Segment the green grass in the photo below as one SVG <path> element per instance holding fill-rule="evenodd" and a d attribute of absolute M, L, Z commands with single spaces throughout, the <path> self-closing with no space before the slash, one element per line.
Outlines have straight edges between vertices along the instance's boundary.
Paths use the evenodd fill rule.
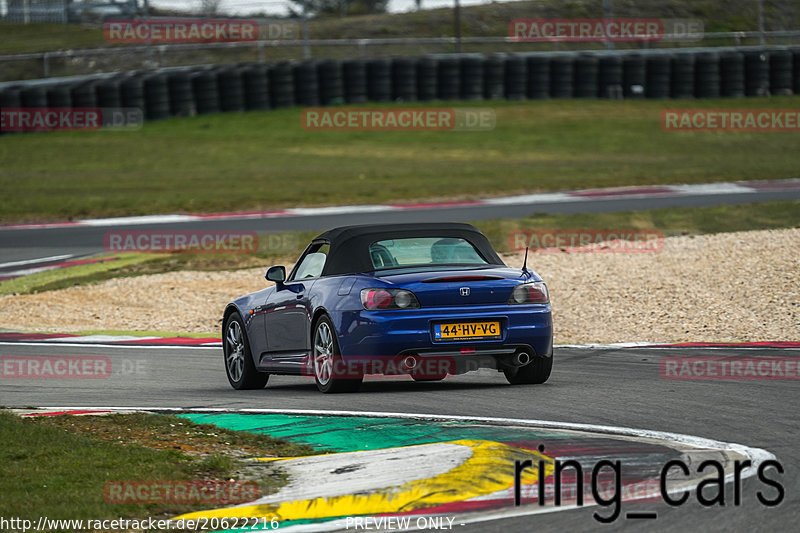
<path fill-rule="evenodd" d="M 24 419 L 0 410 L 0 432 L 3 442 L 0 453 L 0 516 L 34 519 L 38 517 L 84 519 L 154 517 L 167 518 L 181 513 L 208 507 L 167 504 L 111 504 L 104 500 L 104 485 L 110 481 L 145 480 L 150 481 L 228 479 L 240 463 L 228 453 L 214 453 L 193 457 L 176 450 L 172 443 L 223 450 L 245 447 L 257 455 L 299 456 L 315 453 L 311 448 L 259 435 L 223 430 L 214 426 L 198 425 L 177 417 L 145 414 L 113 415 L 106 417 L 47 417 Z M 262 494 L 274 490 L 286 481 L 280 476 L 271 475 L 257 481 Z M 146 440 L 146 446 L 129 442 Z M 162 445 L 166 449 L 153 449 Z"/>
<path fill-rule="evenodd" d="M 132 269 L 136 265 L 154 260 L 159 255 L 131 253 L 118 255 L 110 254 L 102 254 L 95 258 L 119 258 L 102 262 L 78 265 L 39 272 L 0 282 L 0 296 L 10 294 L 23 294 L 66 287 L 71 286 L 84 280 L 94 280 L 107 279 L 118 276 L 118 272 Z"/>
<path fill-rule="evenodd" d="M 663 132 L 659 123 L 661 109 L 679 107 L 797 107 L 800 97 L 775 97 L 755 100 L 673 101 L 575 101 L 458 103 L 453 105 L 494 108 L 498 126 L 491 132 L 318 132 L 301 129 L 299 109 L 195 117 L 148 123 L 137 132 L 71 132 L 15 135 L 1 138 L 0 157 L 0 220 L 7 222 L 48 220 L 176 212 L 205 212 L 324 205 L 413 201 L 424 199 L 464 199 L 517 193 L 621 185 L 703 182 L 744 179 L 777 179 L 797 176 L 800 160 L 797 133 Z"/>
<path fill-rule="evenodd" d="M 296 258 L 316 232 L 282 232 L 259 235 L 259 247 L 257 252 L 252 254 L 197 254 L 183 253 L 155 254 L 137 253 L 101 254 L 94 258 L 117 258 L 109 261 L 78 265 L 40 272 L 0 282 L 0 296 L 11 294 L 27 294 L 67 288 L 73 286 L 95 283 L 114 278 L 154 274 L 176 271 L 195 270 L 208 271 L 231 270 L 263 266 L 271 262 L 292 261 Z"/>
<path fill-rule="evenodd" d="M 536 214 L 523 219 L 495 220 L 475 223 L 487 236 L 498 251 L 513 252 L 509 235 L 516 230 L 535 229 L 655 229 L 661 231 L 665 236 L 710 234 L 727 232 L 800 227 L 800 201 L 780 201 L 727 206 L 679 208 L 674 208 L 608 213 L 563 215 Z"/>
<path fill-rule="evenodd" d="M 108 46 L 103 36 L 102 28 L 71 24 L 44 23 L 30 24 L 0 22 L 0 34 L 4 35 L 0 43 L 0 54 L 16 54 L 40 52 L 55 50 Z"/>

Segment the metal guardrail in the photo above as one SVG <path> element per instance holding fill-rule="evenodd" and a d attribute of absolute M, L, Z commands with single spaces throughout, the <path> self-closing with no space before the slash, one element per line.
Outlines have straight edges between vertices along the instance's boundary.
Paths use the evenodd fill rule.
<path fill-rule="evenodd" d="M 366 57 L 368 47 L 375 46 L 397 45 L 401 46 L 418 45 L 503 44 L 532 44 L 506 36 L 495 37 L 461 37 L 385 38 L 355 39 L 281 40 L 263 40 L 243 42 L 169 44 L 108 47 L 87 49 L 65 50 L 7 55 L 0 55 L 0 62 L 31 60 L 41 60 L 43 65 L 43 77 L 50 76 L 50 60 L 57 58 L 73 58 L 91 56 L 103 56 L 130 53 L 145 53 L 150 61 L 157 55 L 161 62 L 165 53 L 193 50 L 249 48 L 256 47 L 258 54 L 258 60 L 264 62 L 266 48 L 293 47 L 301 47 L 305 49 L 312 47 L 339 47 L 348 46 L 357 48 L 359 57 Z M 785 30 L 781 31 L 744 31 L 704 33 L 698 41 L 731 39 L 739 47 L 744 39 L 758 39 L 763 46 L 767 40 L 780 39 L 797 39 L 800 43 L 800 30 Z M 666 34 L 658 42 L 686 42 L 686 36 Z M 562 42 L 575 42 L 568 39 L 553 39 L 547 41 L 556 47 Z"/>

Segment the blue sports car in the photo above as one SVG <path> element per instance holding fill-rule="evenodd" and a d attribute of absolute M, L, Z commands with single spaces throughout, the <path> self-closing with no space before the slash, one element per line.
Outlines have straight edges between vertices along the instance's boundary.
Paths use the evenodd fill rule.
<path fill-rule="evenodd" d="M 480 231 L 468 224 L 442 223 L 434 224 L 404 224 L 340 227 L 313 238 L 287 276 L 284 266 L 273 266 L 266 271 L 266 279 L 276 284 L 232 301 L 225 309 L 221 327 L 227 379 L 235 389 L 264 388 L 270 374 L 313 376 L 320 391 L 327 393 L 357 390 L 365 375 L 409 375 L 419 381 L 433 381 L 485 367 L 502 371 L 511 384 L 543 384 L 551 374 L 553 329 L 548 290 L 540 276 L 524 267 L 520 270 L 506 266 Z"/>

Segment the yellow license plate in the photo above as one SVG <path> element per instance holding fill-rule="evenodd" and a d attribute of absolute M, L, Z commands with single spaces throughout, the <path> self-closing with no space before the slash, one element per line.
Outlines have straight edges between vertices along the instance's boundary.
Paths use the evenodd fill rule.
<path fill-rule="evenodd" d="M 434 340 L 468 340 L 494 338 L 498 338 L 501 336 L 500 327 L 500 323 L 495 320 L 490 322 L 479 322 L 440 324 L 434 324 Z"/>

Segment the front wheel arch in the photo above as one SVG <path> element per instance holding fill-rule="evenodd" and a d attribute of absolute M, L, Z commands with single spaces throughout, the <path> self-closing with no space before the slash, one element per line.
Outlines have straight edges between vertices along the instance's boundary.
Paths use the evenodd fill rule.
<path fill-rule="evenodd" d="M 224 342 L 225 336 L 225 332 L 227 321 L 231 314 L 237 313 L 241 316 L 243 316 L 240 310 L 233 304 L 229 304 L 225 309 L 223 315 L 220 326 L 221 338 Z"/>
<path fill-rule="evenodd" d="M 223 361 L 227 377 L 230 384 L 234 389 L 240 390 L 259 389 L 265 386 L 269 378 L 269 374 L 256 370 L 245 325 L 241 315 L 237 310 L 230 312 L 226 310 L 222 333 Z"/>

